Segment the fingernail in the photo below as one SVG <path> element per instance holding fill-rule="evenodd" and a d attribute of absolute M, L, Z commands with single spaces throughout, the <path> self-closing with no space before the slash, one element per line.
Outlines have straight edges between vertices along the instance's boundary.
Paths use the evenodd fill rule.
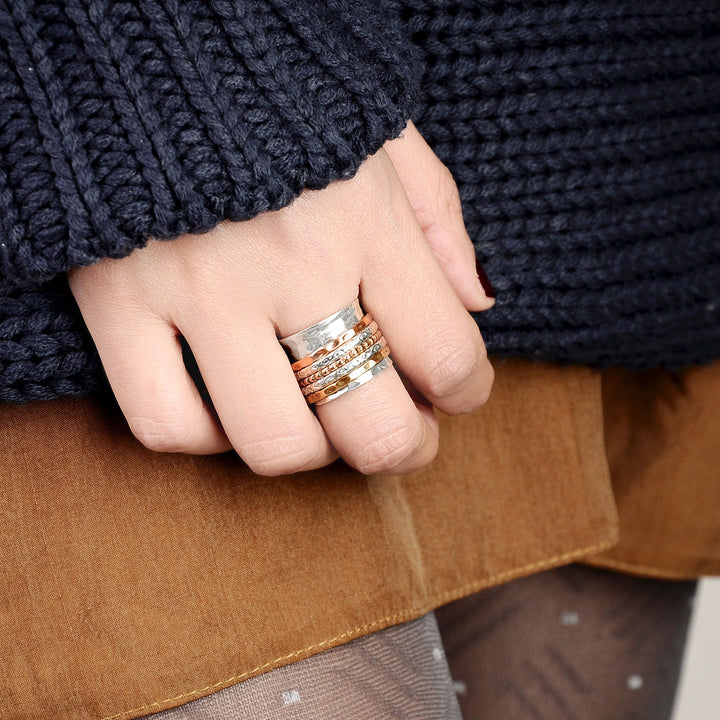
<path fill-rule="evenodd" d="M 477 260 L 476 265 L 476 269 L 479 282 L 485 294 L 488 298 L 493 299 L 496 297 L 494 289 L 482 265 Z"/>

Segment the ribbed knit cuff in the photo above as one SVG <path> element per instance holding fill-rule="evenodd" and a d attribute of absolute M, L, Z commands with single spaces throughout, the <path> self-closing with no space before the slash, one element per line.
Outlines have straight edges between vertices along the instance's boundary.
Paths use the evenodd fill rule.
<path fill-rule="evenodd" d="M 400 133 L 412 111 L 417 80 L 408 46 L 368 0 L 143 0 L 131 3 L 114 0 L 0 0 L 0 292 L 36 286 L 71 267 L 86 265 L 102 257 L 122 257 L 151 238 L 171 238 L 182 233 L 206 231 L 223 219 L 243 220 L 286 205 L 305 188 L 322 188 L 334 179 L 352 177 L 363 159 Z"/>

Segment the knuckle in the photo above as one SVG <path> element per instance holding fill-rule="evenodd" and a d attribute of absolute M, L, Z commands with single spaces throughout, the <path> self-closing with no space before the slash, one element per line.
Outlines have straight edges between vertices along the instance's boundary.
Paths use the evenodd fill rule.
<path fill-rule="evenodd" d="M 482 374 L 482 381 L 475 387 L 473 391 L 453 401 L 452 405 L 442 407 L 447 414 L 454 415 L 458 415 L 468 413 L 473 411 L 485 404 L 489 400 L 494 380 L 494 370 L 488 360 L 487 367 L 483 367 Z"/>
<path fill-rule="evenodd" d="M 433 366 L 429 369 L 426 380 L 428 389 L 433 396 L 440 397 L 453 394 L 461 390 L 475 372 L 482 357 L 479 349 L 474 342 L 465 340 L 461 342 L 455 341 L 443 343 L 443 349 L 440 357 Z"/>
<path fill-rule="evenodd" d="M 158 452 L 176 453 L 185 451 L 193 445 L 191 429 L 182 414 L 171 409 L 166 409 L 162 416 L 155 417 L 138 415 L 128 417 L 128 424 L 133 435 L 148 449 Z"/>
<path fill-rule="evenodd" d="M 397 467 L 404 461 L 416 454 L 422 445 L 424 436 L 418 423 L 409 423 L 404 421 L 391 426 L 363 448 L 358 457 L 355 466 L 362 474 L 370 475 L 390 471 Z"/>
<path fill-rule="evenodd" d="M 250 469 L 256 474 L 269 477 L 290 474 L 314 467 L 320 455 L 319 441 L 312 443 L 307 437 L 297 434 L 292 435 L 273 436 L 245 444 L 238 448 L 238 452 Z"/>

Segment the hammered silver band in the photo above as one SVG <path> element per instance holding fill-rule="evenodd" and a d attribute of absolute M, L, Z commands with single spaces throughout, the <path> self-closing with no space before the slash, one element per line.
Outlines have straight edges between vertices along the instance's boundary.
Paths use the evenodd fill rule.
<path fill-rule="evenodd" d="M 387 343 L 370 314 L 364 314 L 357 298 L 354 302 L 311 326 L 279 340 L 292 358 L 295 375 L 308 403 L 312 405 L 325 404 L 368 382 L 392 365 Z"/>

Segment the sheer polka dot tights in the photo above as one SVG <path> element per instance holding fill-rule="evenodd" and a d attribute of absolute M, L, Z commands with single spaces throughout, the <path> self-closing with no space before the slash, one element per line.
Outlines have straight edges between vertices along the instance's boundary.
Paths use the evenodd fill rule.
<path fill-rule="evenodd" d="M 465 598 L 417 620 L 389 628 L 154 716 L 155 720 L 396 720 L 573 720 L 669 720 L 695 588 L 695 582 L 668 582 L 634 578 L 579 566 L 571 566 L 518 580 Z"/>

